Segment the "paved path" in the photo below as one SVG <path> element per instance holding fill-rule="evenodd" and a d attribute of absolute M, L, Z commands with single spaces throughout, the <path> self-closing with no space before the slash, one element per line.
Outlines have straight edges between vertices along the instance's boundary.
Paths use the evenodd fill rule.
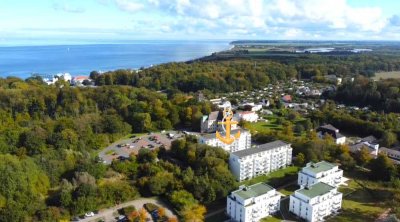
<path fill-rule="evenodd" d="M 375 221 L 376 222 L 382 222 L 386 221 L 389 216 L 390 216 L 391 208 L 388 209 L 379 216 Z"/>
<path fill-rule="evenodd" d="M 102 219 L 106 222 L 115 222 L 116 220 L 114 215 L 113 214 L 118 211 L 117 210 L 128 206 L 132 206 L 132 205 L 138 210 L 142 208 L 144 204 L 148 203 L 152 203 L 157 205 L 166 209 L 166 215 L 169 217 L 177 217 L 167 206 L 165 203 L 160 200 L 156 198 L 141 198 L 135 200 L 123 203 L 113 207 L 101 210 L 93 217 L 86 218 L 78 221 L 81 222 L 96 222 L 101 219 Z M 152 216 L 148 215 L 148 218 L 152 221 L 151 217 Z"/>

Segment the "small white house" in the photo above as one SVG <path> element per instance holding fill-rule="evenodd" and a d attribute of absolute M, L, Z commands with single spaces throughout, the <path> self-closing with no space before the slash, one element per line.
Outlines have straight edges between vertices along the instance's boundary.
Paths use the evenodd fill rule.
<path fill-rule="evenodd" d="M 232 221 L 243 222 L 254 222 L 259 221 L 263 218 L 268 216 L 278 211 L 279 211 L 281 195 L 273 188 L 265 183 L 258 183 L 250 186 L 242 186 L 237 190 L 232 192 L 227 198 L 227 213 Z"/>
<path fill-rule="evenodd" d="M 339 132 L 339 129 L 338 129 L 333 126 L 329 124 L 321 126 L 317 129 L 318 136 L 323 139 L 326 135 L 330 135 L 335 141 L 336 144 L 345 144 L 346 140 L 346 137 Z"/>
<path fill-rule="evenodd" d="M 243 120 L 249 122 L 257 122 L 259 118 L 259 116 L 256 112 L 252 111 L 243 111 L 241 112 L 239 111 L 235 113 L 236 120 L 237 118 L 239 121 Z"/>

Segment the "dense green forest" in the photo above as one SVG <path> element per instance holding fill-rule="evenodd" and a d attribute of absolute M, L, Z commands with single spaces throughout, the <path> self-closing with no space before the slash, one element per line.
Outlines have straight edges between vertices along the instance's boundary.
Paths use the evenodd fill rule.
<path fill-rule="evenodd" d="M 121 175 L 132 175 L 128 178 L 112 179 L 122 166 L 113 166 L 113 170 L 96 161 L 96 150 L 103 148 L 111 142 L 133 132 L 145 132 L 169 129 L 180 126 L 198 125 L 196 121 L 203 115 L 211 111 L 210 103 L 200 102 L 180 93 L 168 95 L 141 88 L 135 88 L 127 86 L 113 86 L 78 88 L 70 87 L 66 82 L 59 82 L 54 86 L 48 86 L 35 79 L 22 80 L 14 78 L 0 79 L 0 161 L 0 221 L 54 221 L 58 218 L 67 218 L 71 215 L 81 214 L 86 211 L 97 209 L 101 206 L 107 206 L 138 196 L 137 187 L 131 184 L 137 182 L 135 178 L 149 178 L 160 174 L 152 174 L 169 165 L 151 166 L 148 175 L 134 175 L 133 168 Z M 206 202 L 227 192 L 216 190 L 213 195 L 201 202 Z M 153 188 L 149 188 L 150 193 L 158 193 Z M 141 173 L 147 172 L 142 168 Z"/>
<path fill-rule="evenodd" d="M 239 58 L 222 59 L 219 61 L 194 61 L 187 63 L 170 63 L 140 70 L 138 72 L 130 70 L 121 70 L 113 71 L 102 74 L 92 72 L 91 76 L 95 81 L 96 85 L 129 85 L 137 87 L 143 87 L 156 90 L 179 90 L 183 92 L 194 92 L 205 89 L 215 92 L 224 92 L 256 89 L 265 87 L 269 83 L 273 83 L 279 80 L 286 80 L 299 77 L 307 79 L 315 77 L 323 80 L 323 76 L 332 74 L 343 77 L 356 76 L 356 75 L 373 76 L 376 71 L 387 71 L 400 70 L 400 61 L 398 56 L 392 55 L 360 54 L 341 56 L 327 56 L 314 54 L 316 55 L 302 55 L 287 57 L 280 57 L 265 59 L 237 59 Z"/>
<path fill-rule="evenodd" d="M 374 109 L 389 112 L 393 112 L 400 113 L 400 79 L 388 79 L 379 81 L 375 81 L 361 76 L 358 76 L 353 82 L 349 81 L 345 82 L 342 86 L 339 87 L 336 93 L 332 95 L 328 95 L 329 97 L 334 99 L 339 102 L 351 105 L 355 105 L 363 107 L 368 106 Z"/>

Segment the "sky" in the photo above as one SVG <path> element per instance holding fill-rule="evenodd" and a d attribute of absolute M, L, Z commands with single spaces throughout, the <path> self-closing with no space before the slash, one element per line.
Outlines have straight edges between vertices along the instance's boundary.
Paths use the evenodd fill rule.
<path fill-rule="evenodd" d="M 0 0 L 0 45 L 25 44 L 38 44 L 116 42 L 140 40 L 237 40 L 242 39 L 277 40 L 400 40 L 400 0 L 394 0 Z"/>

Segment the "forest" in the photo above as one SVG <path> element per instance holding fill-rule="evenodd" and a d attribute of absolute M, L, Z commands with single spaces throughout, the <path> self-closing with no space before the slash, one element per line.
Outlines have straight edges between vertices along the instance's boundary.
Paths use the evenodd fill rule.
<path fill-rule="evenodd" d="M 255 60 L 237 59 L 222 61 L 195 61 L 188 63 L 170 63 L 136 71 L 130 70 L 119 70 L 101 74 L 97 72 L 90 73 L 96 86 L 84 87 L 74 87 L 63 81 L 58 81 L 54 86 L 47 86 L 38 78 L 19 79 L 12 77 L 0 79 L 0 176 L 0 221 L 56 221 L 117 204 L 141 196 L 161 196 L 171 204 L 182 220 L 204 220 L 205 205 L 226 197 L 237 185 L 227 166 L 228 154 L 221 149 L 197 144 L 194 138 L 188 137 L 174 142 L 170 151 L 160 149 L 153 151 L 142 149 L 137 156 L 132 156 L 127 160 L 114 162 L 109 166 L 104 165 L 96 157 L 100 149 L 117 140 L 130 134 L 182 128 L 191 128 L 198 130 L 200 118 L 215 109 L 209 102 L 199 101 L 195 93 L 200 90 L 207 93 L 224 92 L 262 88 L 271 83 L 298 77 L 308 78 L 334 74 L 345 77 L 358 74 L 366 76 L 372 75 L 374 71 L 400 70 L 400 61 L 388 56 L 358 55 L 343 57 L 325 57 L 318 55 L 307 56 L 288 60 Z M 329 140 L 321 141 L 309 130 L 321 123 L 329 122 L 340 128 L 357 131 L 364 135 L 372 134 L 380 138 L 389 146 L 397 142 L 400 131 L 398 118 L 394 114 L 382 115 L 378 113 L 365 114 L 336 113 L 334 103 L 329 103 L 318 112 L 311 113 L 307 120 L 295 126 L 286 121 L 282 121 L 283 130 L 260 132 L 253 137 L 258 143 L 281 139 L 291 142 L 295 148 L 296 164 L 300 166 L 307 161 L 324 159 L 334 162 L 340 162 L 347 170 L 358 164 L 367 164 L 365 159 L 350 155 L 347 148 L 337 146 Z M 347 82 L 328 98 L 349 103 L 359 102 L 377 108 L 384 104 L 387 111 L 398 111 L 399 81 L 372 82 L 361 75 L 351 83 Z M 383 177 L 373 179 L 390 182 L 400 175 L 399 169 L 389 163 L 384 156 L 377 160 L 368 160 L 368 165 L 383 170 L 375 174 Z M 298 132 L 306 133 L 307 138 L 295 136 Z M 294 116 L 283 109 L 283 116 Z"/>
<path fill-rule="evenodd" d="M 53 221 L 75 215 L 80 215 L 86 211 L 108 206 L 139 196 L 139 190 L 143 193 L 160 194 L 172 185 L 168 182 L 164 187 L 153 187 L 147 181 L 166 176 L 182 177 L 177 167 L 166 162 L 150 163 L 156 153 L 147 153 L 139 154 L 137 166 L 134 157 L 124 165 L 114 165 L 108 168 L 96 158 L 98 150 L 118 139 L 134 132 L 146 132 L 171 129 L 175 127 L 198 125 L 196 121 L 203 115 L 211 111 L 211 104 L 204 102 L 199 102 L 191 97 L 180 93 L 167 95 L 142 88 L 135 88 L 128 86 L 112 86 L 77 88 L 70 87 L 68 83 L 60 81 L 54 86 L 47 86 L 35 78 L 24 81 L 16 78 L 0 79 L 0 176 L 0 221 Z M 200 198 L 199 203 L 210 201 L 228 192 L 217 185 L 221 182 L 218 177 L 214 183 L 216 187 L 214 192 L 205 192 L 212 196 Z M 222 166 L 214 170 L 229 172 L 225 163 L 226 157 L 220 154 L 209 163 Z M 208 174 L 209 180 L 213 180 L 213 175 L 220 176 L 212 172 L 205 172 L 193 161 L 193 174 Z M 186 189 L 193 189 L 197 184 L 185 184 Z M 176 184 L 177 192 L 185 187 L 181 184 Z M 135 173 L 137 168 L 141 169 L 139 174 Z M 226 180 L 232 180 L 229 173 Z M 164 167 L 172 172 L 163 171 Z M 171 178 L 171 184 L 177 181 Z M 204 183 L 204 179 L 196 183 Z M 196 197 L 202 197 L 200 192 Z M 146 158 L 150 161 L 140 160 Z"/>
<path fill-rule="evenodd" d="M 185 63 L 169 63 L 135 71 L 136 70 L 120 70 L 112 71 L 101 74 L 97 72 L 92 72 L 90 76 L 98 86 L 107 85 L 128 85 L 156 90 L 178 90 L 184 92 L 196 92 L 200 90 L 208 90 L 212 92 L 226 92 L 248 90 L 263 88 L 269 83 L 273 83 L 279 80 L 286 80 L 294 78 L 299 78 L 309 79 L 314 78 L 322 80 L 324 75 L 336 75 L 340 77 L 350 77 L 361 75 L 368 77 L 373 76 L 375 72 L 382 71 L 391 71 L 400 70 L 400 61 L 398 55 L 359 54 L 344 56 L 329 56 L 315 54 L 309 55 L 282 57 L 274 57 L 266 59 L 250 59 L 238 58 L 201 60 L 197 60 Z"/>
<path fill-rule="evenodd" d="M 358 76 L 354 81 L 346 81 L 343 85 L 339 87 L 336 93 L 328 96 L 338 102 L 350 105 L 354 105 L 362 107 L 370 107 L 373 109 L 378 111 L 393 112 L 400 113 L 400 93 L 399 89 L 400 85 L 400 79 L 388 79 L 384 80 L 376 81 L 366 78 L 362 76 Z"/>

